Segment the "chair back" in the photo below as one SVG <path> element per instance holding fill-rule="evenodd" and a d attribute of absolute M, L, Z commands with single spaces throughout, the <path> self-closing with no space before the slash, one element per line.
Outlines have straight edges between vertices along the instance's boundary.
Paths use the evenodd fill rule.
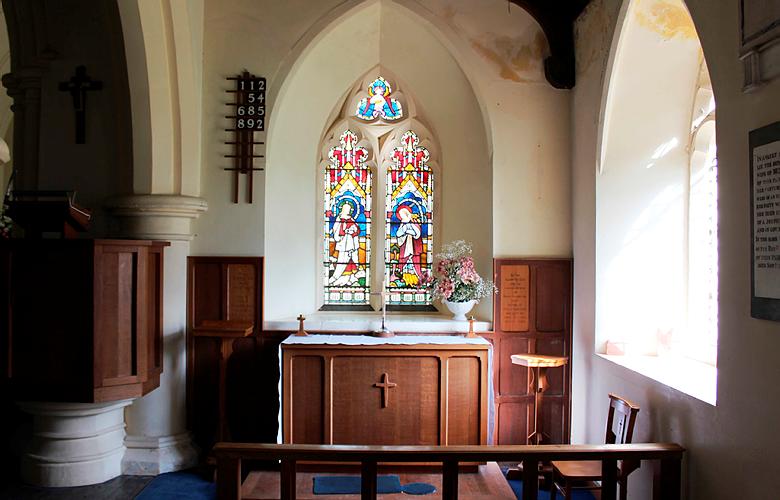
<path fill-rule="evenodd" d="M 640 409 L 638 405 L 617 395 L 609 393 L 610 403 L 608 416 L 605 443 L 608 444 L 631 444 L 637 414 Z"/>

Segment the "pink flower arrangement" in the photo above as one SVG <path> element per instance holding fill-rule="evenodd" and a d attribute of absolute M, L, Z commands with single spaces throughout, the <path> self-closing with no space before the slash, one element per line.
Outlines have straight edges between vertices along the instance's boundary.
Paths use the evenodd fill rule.
<path fill-rule="evenodd" d="M 471 245 L 461 240 L 444 245 L 441 253 L 435 256 L 440 259 L 435 268 L 435 276 L 426 276 L 424 283 L 431 288 L 433 297 L 452 302 L 465 302 L 471 300 L 477 300 L 496 292 L 495 286 L 491 281 L 482 279 L 476 271 L 473 258 Z"/>

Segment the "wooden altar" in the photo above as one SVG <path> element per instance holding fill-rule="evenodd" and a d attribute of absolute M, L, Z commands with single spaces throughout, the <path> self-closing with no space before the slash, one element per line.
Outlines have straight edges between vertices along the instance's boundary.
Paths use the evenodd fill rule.
<path fill-rule="evenodd" d="M 281 344 L 282 358 L 282 423 L 284 443 L 309 444 L 410 445 L 448 445 L 487 444 L 488 420 L 488 385 L 490 344 L 482 338 L 469 339 L 461 337 L 439 336 L 438 342 L 435 336 L 399 336 L 387 339 L 350 335 L 314 336 L 290 337 Z"/>

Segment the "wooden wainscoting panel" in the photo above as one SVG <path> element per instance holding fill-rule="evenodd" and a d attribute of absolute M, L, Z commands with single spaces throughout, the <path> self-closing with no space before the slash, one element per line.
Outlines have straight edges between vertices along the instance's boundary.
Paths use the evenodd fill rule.
<path fill-rule="evenodd" d="M 205 261 L 197 260 L 191 257 L 188 261 L 189 268 L 188 273 L 188 295 L 191 299 L 190 308 L 190 321 L 192 325 L 200 324 L 205 320 L 225 319 L 226 314 L 223 310 L 224 301 L 223 296 L 224 287 L 222 281 L 223 266 L 221 262 L 210 259 Z"/>
<path fill-rule="evenodd" d="M 277 426 L 276 411 L 278 407 L 277 385 L 278 363 L 276 352 L 278 341 L 262 342 L 262 309 L 263 257 L 189 256 L 188 261 L 187 306 L 187 347 L 188 351 L 187 390 L 188 426 L 193 429 L 196 443 L 204 450 L 210 449 L 213 443 L 218 403 L 217 387 L 219 351 L 219 341 L 212 338 L 194 338 L 192 328 L 206 321 L 252 322 L 253 332 L 252 337 L 237 339 L 232 343 L 233 353 L 227 361 L 226 374 L 226 416 L 231 437 L 235 440 L 261 442 L 275 442 Z"/>
<path fill-rule="evenodd" d="M 496 444 L 526 444 L 529 421 L 533 414 L 533 395 L 529 388 L 531 372 L 528 368 L 512 364 L 510 356 L 514 354 L 542 354 L 571 357 L 572 315 L 572 259 L 536 259 L 508 258 L 494 260 L 494 279 L 500 292 L 494 301 L 494 331 L 491 337 L 496 348 L 494 366 L 496 385 L 496 403 L 497 409 Z M 570 410 L 571 366 L 548 369 L 547 374 L 550 386 L 543 400 L 539 426 L 550 436 L 542 442 L 549 444 L 570 442 Z M 528 316 L 527 329 L 524 320 Z"/>
<path fill-rule="evenodd" d="M 568 364 L 561 367 L 547 370 L 547 377 L 549 388 L 544 393 L 545 396 L 562 395 L 566 393 L 566 381 L 568 380 L 570 368 Z M 551 355 L 557 356 L 568 352 L 560 337 L 550 339 L 544 338 L 537 340 L 536 345 L 536 354 Z"/>
<path fill-rule="evenodd" d="M 550 435 L 551 442 L 562 442 L 568 431 L 568 419 L 565 414 L 567 404 L 567 400 L 562 396 L 545 396 L 543 404 L 540 419 L 540 423 L 542 427 L 542 431 Z"/>
<path fill-rule="evenodd" d="M 569 287 L 570 276 L 567 268 L 557 265 L 552 264 L 548 265 L 539 265 L 536 269 L 535 287 L 536 291 L 536 331 L 541 332 L 562 332 L 566 326 L 569 303 Z"/>
<path fill-rule="evenodd" d="M 533 400 L 528 398 L 518 399 L 511 402 L 505 402 L 499 405 L 496 413 L 497 421 L 496 429 L 497 435 L 497 444 L 504 444 L 525 442 L 529 431 L 528 420 L 528 411 L 533 405 Z"/>
<path fill-rule="evenodd" d="M 504 396 L 523 396 L 529 394 L 529 371 L 526 367 L 515 365 L 511 362 L 511 354 L 525 354 L 529 352 L 530 346 L 530 342 L 528 338 L 512 334 L 507 334 L 498 339 L 498 348 L 494 353 L 494 365 L 498 370 L 498 376 L 497 395 Z"/>

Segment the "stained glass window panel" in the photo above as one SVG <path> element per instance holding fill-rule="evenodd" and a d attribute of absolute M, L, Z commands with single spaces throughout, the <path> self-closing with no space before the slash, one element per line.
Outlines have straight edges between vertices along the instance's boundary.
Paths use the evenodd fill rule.
<path fill-rule="evenodd" d="M 358 136 L 348 129 L 340 136 L 339 145 L 330 149 L 328 156 L 329 160 L 324 175 L 324 304 L 329 305 L 365 305 L 369 303 L 370 269 L 371 189 L 371 170 L 366 164 L 368 154 L 366 148 L 358 146 Z"/>
<path fill-rule="evenodd" d="M 410 130 L 403 134 L 400 146 L 392 151 L 392 165 L 387 169 L 386 189 L 385 279 L 390 305 L 431 305 L 431 294 L 423 284 L 423 277 L 430 274 L 432 262 L 433 218 L 433 174 L 428 164 L 430 154 L 426 148 L 419 146 L 420 140 L 416 133 Z"/>
<path fill-rule="evenodd" d="M 368 95 L 360 100 L 355 114 L 358 118 L 368 121 L 380 118 L 389 121 L 397 120 L 403 117 L 403 110 L 401 104 L 397 99 L 390 97 L 392 90 L 390 83 L 380 76 L 377 79 L 370 83 L 367 89 Z"/>

